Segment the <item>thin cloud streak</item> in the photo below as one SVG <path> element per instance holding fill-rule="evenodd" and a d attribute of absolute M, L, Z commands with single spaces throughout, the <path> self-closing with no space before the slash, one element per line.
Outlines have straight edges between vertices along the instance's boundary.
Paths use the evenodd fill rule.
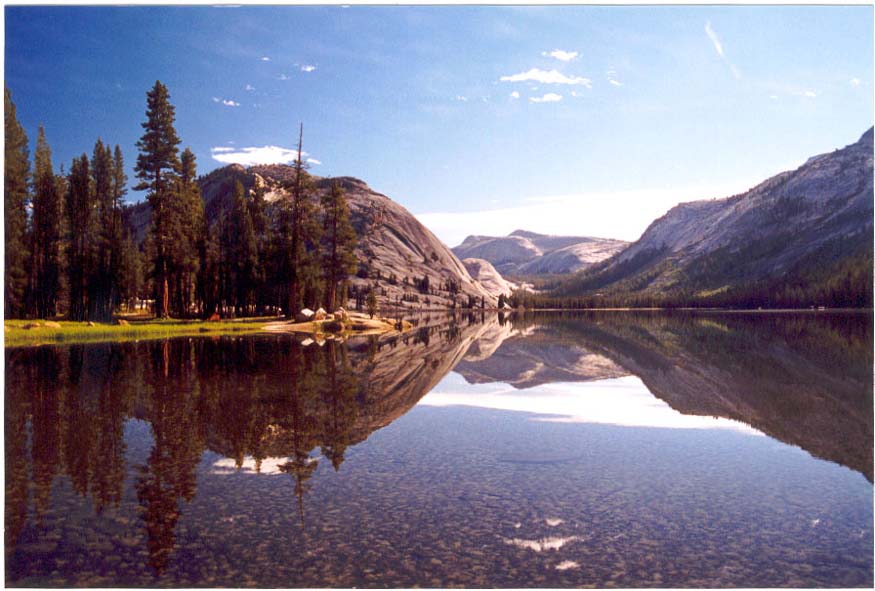
<path fill-rule="evenodd" d="M 530 102 L 535 103 L 539 103 L 558 102 L 562 100 L 563 96 L 555 93 L 548 93 L 540 97 L 529 97 Z"/>
<path fill-rule="evenodd" d="M 533 68 L 526 72 L 501 77 L 499 81 L 506 82 L 519 82 L 532 81 L 544 84 L 582 85 L 591 88 L 592 83 L 590 79 L 583 77 L 569 77 L 556 70 L 545 71 L 538 68 Z"/>
<path fill-rule="evenodd" d="M 567 51 L 556 49 L 550 52 L 542 52 L 542 56 L 551 57 L 564 62 L 569 62 L 575 59 L 579 56 L 579 53 L 575 51 Z"/>
<path fill-rule="evenodd" d="M 718 56 L 722 59 L 736 79 L 740 79 L 741 75 L 739 71 L 733 63 L 728 58 L 725 54 L 722 43 L 718 36 L 711 26 L 710 20 L 705 23 L 705 32 L 711 41 Z"/>

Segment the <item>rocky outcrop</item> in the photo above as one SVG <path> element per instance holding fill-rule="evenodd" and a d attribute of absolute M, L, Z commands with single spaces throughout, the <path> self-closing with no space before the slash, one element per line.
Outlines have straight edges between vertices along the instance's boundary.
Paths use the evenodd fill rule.
<path fill-rule="evenodd" d="M 582 270 L 615 254 L 627 246 L 627 242 L 610 239 L 545 235 L 522 230 L 518 230 L 505 237 L 477 236 L 469 236 L 460 245 L 453 248 L 453 252 L 461 258 L 476 258 L 488 260 L 502 275 L 521 276 L 551 274 L 562 274 Z"/>
<path fill-rule="evenodd" d="M 510 295 L 513 290 L 517 289 L 518 285 L 503 278 L 488 260 L 472 258 L 466 258 L 461 261 L 473 279 L 477 281 L 489 294 L 496 298 L 501 294 Z"/>
<path fill-rule="evenodd" d="M 834 152 L 814 157 L 794 171 L 781 173 L 742 194 L 727 198 L 679 204 L 649 226 L 640 239 L 615 256 L 568 283 L 562 291 L 563 295 L 603 292 L 661 294 L 684 290 L 696 294 L 718 292 L 741 284 L 806 272 L 815 265 L 824 266 L 839 261 L 842 257 L 871 251 L 873 222 L 873 132 L 871 128 L 855 143 Z"/>
<path fill-rule="evenodd" d="M 390 305 L 411 310 L 436 308 L 444 309 L 452 305 L 467 306 L 469 299 L 489 306 L 495 305 L 497 297 L 472 277 L 458 258 L 405 208 L 388 197 L 373 190 L 363 181 L 350 177 L 327 178 L 311 177 L 317 194 L 326 193 L 335 182 L 343 188 L 349 205 L 351 221 L 359 237 L 356 253 L 358 260 L 363 263 L 357 276 L 351 278 L 352 284 L 362 287 L 378 282 L 378 298 L 382 306 Z M 270 213 L 291 196 L 284 186 L 293 179 L 293 168 L 286 165 L 263 165 L 246 168 L 238 164 L 230 164 L 198 179 L 208 220 L 216 220 L 231 207 L 234 186 L 239 181 L 247 191 L 258 187 L 264 190 Z M 127 209 L 126 218 L 139 240 L 144 239 L 150 216 L 148 204 L 140 203 Z"/>

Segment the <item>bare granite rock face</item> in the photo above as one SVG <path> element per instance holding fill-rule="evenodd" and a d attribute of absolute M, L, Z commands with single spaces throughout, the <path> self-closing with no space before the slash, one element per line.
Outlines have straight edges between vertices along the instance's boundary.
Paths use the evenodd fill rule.
<path fill-rule="evenodd" d="M 689 287 L 691 278 L 699 278 L 692 286 L 697 289 L 720 289 L 734 281 L 754 281 L 764 277 L 779 277 L 807 258 L 823 258 L 822 251 L 848 252 L 854 244 L 871 243 L 873 224 L 873 131 L 871 127 L 856 143 L 823 155 L 813 157 L 796 170 L 780 173 L 744 193 L 727 198 L 681 203 L 653 222 L 639 240 L 592 271 L 594 281 L 589 281 L 590 288 L 601 290 L 625 281 L 625 291 L 662 292 Z M 726 273 L 706 275 L 707 268 L 727 261 L 731 262 L 732 277 L 725 278 Z"/>
<path fill-rule="evenodd" d="M 491 295 L 496 298 L 501 294 L 509 295 L 514 290 L 518 288 L 517 284 L 506 280 L 501 275 L 493 266 L 490 262 L 483 259 L 471 258 L 465 258 L 462 262 L 472 278 L 478 282 Z"/>
<path fill-rule="evenodd" d="M 453 248 L 453 252 L 462 259 L 475 258 L 487 260 L 503 275 L 533 275 L 570 273 L 584 269 L 621 251 L 629 244 L 624 241 L 600 238 L 545 235 L 522 230 L 518 230 L 505 237 L 477 236 L 469 236 L 459 245 Z"/>
<path fill-rule="evenodd" d="M 351 278 L 352 284 L 362 287 L 378 282 L 377 292 L 381 307 L 389 305 L 413 311 L 424 309 L 445 309 L 455 303 L 465 307 L 472 298 L 477 305 L 494 306 L 498 298 L 472 277 L 455 254 L 405 208 L 388 197 L 373 190 L 363 181 L 350 177 L 327 178 L 311 177 L 318 193 L 327 192 L 335 181 L 343 188 L 349 205 L 352 223 L 359 237 L 356 253 L 359 261 L 369 261 L 368 277 L 358 276 Z M 216 170 L 198 179 L 202 194 L 207 220 L 214 220 L 231 207 L 234 185 L 239 181 L 247 191 L 256 187 L 264 189 L 270 211 L 283 200 L 291 199 L 283 185 L 293 179 L 293 167 L 285 165 L 262 165 L 246 168 L 238 164 L 232 164 Z M 139 241 L 143 239 L 151 214 L 147 203 L 142 203 L 129 208 L 126 215 Z M 428 290 L 417 287 L 416 282 L 428 278 Z"/>

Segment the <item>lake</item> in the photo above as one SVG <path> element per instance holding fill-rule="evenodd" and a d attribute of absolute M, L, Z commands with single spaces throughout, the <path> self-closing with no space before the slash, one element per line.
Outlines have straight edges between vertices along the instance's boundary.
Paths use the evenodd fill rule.
<path fill-rule="evenodd" d="M 318 342 L 285 334 L 6 349 L 5 442 L 5 553 L 7 586 L 238 587 L 871 587 L 873 583 L 873 315 L 864 313 L 592 313 L 420 317 L 417 328 L 402 336 Z"/>

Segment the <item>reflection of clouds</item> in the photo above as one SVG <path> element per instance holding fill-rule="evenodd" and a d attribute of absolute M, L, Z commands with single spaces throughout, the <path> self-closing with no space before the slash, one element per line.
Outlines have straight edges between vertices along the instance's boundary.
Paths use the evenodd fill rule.
<path fill-rule="evenodd" d="M 569 543 L 583 539 L 578 536 L 570 536 L 568 537 L 555 537 L 543 538 L 536 540 L 529 540 L 517 538 L 509 539 L 504 540 L 507 544 L 516 546 L 520 548 L 529 549 L 537 552 L 541 552 L 547 550 L 557 550 Z"/>
<path fill-rule="evenodd" d="M 620 426 L 689 429 L 727 429 L 751 434 L 762 435 L 758 431 L 739 421 L 708 416 L 685 415 L 673 409 L 665 402 L 653 396 L 639 378 L 630 376 L 593 382 L 547 384 L 521 391 L 500 384 L 467 385 L 453 372 L 418 403 L 427 406 L 450 406 L 457 405 L 549 415 L 538 420 L 558 422 L 611 424 Z"/>
<path fill-rule="evenodd" d="M 223 458 L 216 461 L 212 466 L 210 473 L 220 475 L 238 473 L 244 473 L 253 474 L 257 473 L 270 475 L 284 473 L 280 468 L 290 462 L 289 457 L 273 457 L 265 458 L 260 461 L 260 466 L 256 467 L 256 460 L 250 456 L 246 456 L 241 466 L 238 468 L 236 460 L 232 458 Z M 316 460 L 314 458 L 310 458 L 308 463 Z"/>
<path fill-rule="evenodd" d="M 580 567 L 579 563 L 569 560 L 565 560 L 554 567 L 558 570 L 562 570 L 575 569 Z"/>
<path fill-rule="evenodd" d="M 557 526 L 563 523 L 565 521 L 559 518 L 546 518 L 545 521 L 548 526 L 553 527 Z"/>

